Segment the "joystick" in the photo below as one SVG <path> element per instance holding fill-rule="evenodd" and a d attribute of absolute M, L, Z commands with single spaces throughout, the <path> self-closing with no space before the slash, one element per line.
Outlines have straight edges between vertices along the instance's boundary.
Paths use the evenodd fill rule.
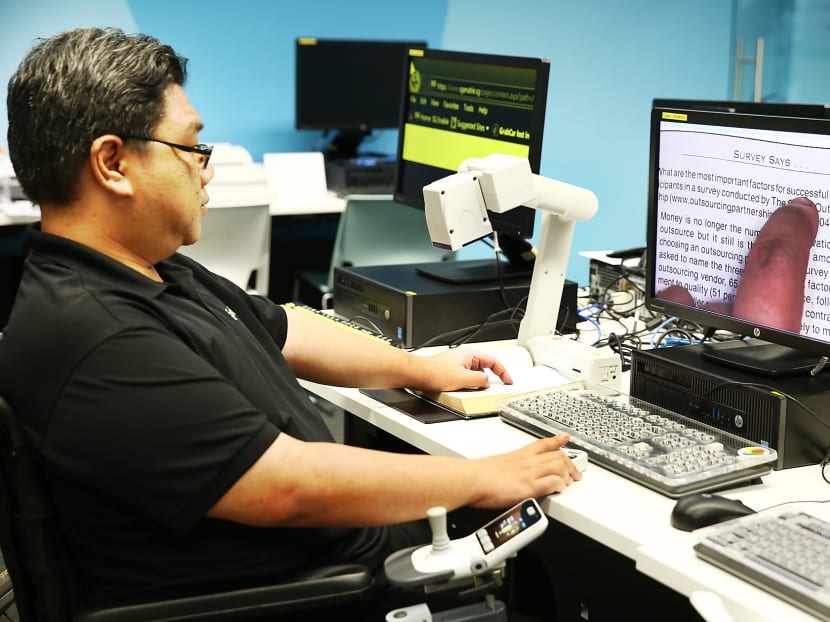
<path fill-rule="evenodd" d="M 505 604 L 494 597 L 491 587 L 501 584 L 507 559 L 544 532 L 548 520 L 535 500 L 528 498 L 466 537 L 452 540 L 447 535 L 446 508 L 438 506 L 428 509 L 427 516 L 432 533 L 432 544 L 412 547 L 390 555 L 384 563 L 385 574 L 391 584 L 402 587 L 423 587 L 428 590 L 435 585 L 449 586 L 470 582 L 475 586 L 468 593 L 488 591 L 483 603 L 460 607 L 440 619 L 446 622 L 452 621 L 473 620 L 484 622 L 503 622 L 507 621 Z M 390 612 L 386 618 L 387 622 L 421 622 L 433 620 L 426 604 L 419 604 Z"/>
<path fill-rule="evenodd" d="M 432 534 L 432 553 L 438 553 L 445 552 L 450 550 L 450 540 L 448 536 L 446 522 L 446 507 L 438 506 L 427 509 L 427 514 L 428 520 Z"/>
<path fill-rule="evenodd" d="M 432 584 L 442 581 L 480 575 L 491 570 L 503 567 L 507 559 L 545 531 L 548 520 L 534 499 L 527 499 L 464 538 L 450 540 L 447 535 L 446 510 L 442 507 L 429 508 L 427 514 L 432 533 L 432 544 L 413 547 L 391 555 L 385 562 L 386 575 L 393 584 L 410 586 Z"/>

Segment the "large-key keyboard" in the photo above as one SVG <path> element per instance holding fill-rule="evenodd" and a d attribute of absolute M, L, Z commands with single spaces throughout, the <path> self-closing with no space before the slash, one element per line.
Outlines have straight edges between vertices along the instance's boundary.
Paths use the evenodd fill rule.
<path fill-rule="evenodd" d="M 700 530 L 694 533 L 700 539 L 694 548 L 699 557 L 736 575 L 824 620 L 830 620 L 830 523 L 809 513 L 778 508 L 767 512 L 747 516 Z"/>
<path fill-rule="evenodd" d="M 357 322 L 339 317 L 325 311 L 316 309 L 308 305 L 300 303 L 284 303 L 285 308 L 290 308 L 322 318 L 341 328 L 348 330 L 367 338 L 392 345 L 396 345 L 394 340 Z"/>
<path fill-rule="evenodd" d="M 694 492 L 708 491 L 750 481 L 769 472 L 778 457 L 774 449 L 758 446 L 737 436 L 721 431 L 668 410 L 604 387 L 578 384 L 513 398 L 501 404 L 501 419 L 542 438 L 566 431 L 571 435 L 570 446 L 584 450 L 590 460 L 671 498 Z"/>

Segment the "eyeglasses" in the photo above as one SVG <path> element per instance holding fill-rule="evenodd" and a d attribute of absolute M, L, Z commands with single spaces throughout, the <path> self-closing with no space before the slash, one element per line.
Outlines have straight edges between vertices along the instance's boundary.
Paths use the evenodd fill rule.
<path fill-rule="evenodd" d="M 186 152 L 198 154 L 201 158 L 199 162 L 203 170 L 207 168 L 214 146 L 201 143 L 193 146 L 187 146 L 149 137 L 129 136 L 120 136 L 123 140 L 130 140 L 128 139 L 160 143 Z"/>

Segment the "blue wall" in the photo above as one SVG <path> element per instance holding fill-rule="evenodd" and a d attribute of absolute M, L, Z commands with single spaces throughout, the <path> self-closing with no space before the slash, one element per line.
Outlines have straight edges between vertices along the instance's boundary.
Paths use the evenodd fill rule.
<path fill-rule="evenodd" d="M 732 41 L 732 5 L 722 0 L 658 2 L 654 0 L 595 0 L 573 1 L 481 0 L 475 3 L 459 0 L 450 1 L 443 42 L 445 48 L 548 57 L 551 61 L 551 76 L 540 174 L 593 190 L 599 198 L 599 214 L 590 222 L 577 224 L 568 278 L 587 285 L 589 263 L 575 251 L 628 248 L 645 243 L 649 135 L 648 122 L 651 100 L 655 97 L 726 99 L 729 89 Z"/>
<path fill-rule="evenodd" d="M 80 26 L 117 26 L 129 32 L 140 31 L 160 38 L 190 60 L 187 91 L 207 126 L 201 136 L 208 142 L 231 142 L 245 146 L 257 160 L 270 151 L 305 151 L 314 149 L 321 139 L 321 132 L 294 130 L 294 39 L 299 36 L 354 38 L 423 39 L 433 46 L 440 45 L 447 7 L 447 0 L 421 0 L 417 11 L 405 10 L 405 6 L 383 0 L 344 2 L 333 0 L 308 0 L 296 3 L 255 0 L 228 2 L 221 0 L 75 0 L 0 0 L 0 39 L 3 51 L 0 60 L 0 77 L 4 84 L 35 39 Z M 398 132 L 389 130 L 380 133 L 379 142 L 370 146 L 393 154 Z M 7 124 L 4 95 L 0 104 L 0 145 L 4 144 Z"/>
<path fill-rule="evenodd" d="M 728 97 L 733 33 L 732 2 L 721 0 L 625 0 L 512 0 L 423 0 L 417 4 L 370 0 L 307 0 L 297 3 L 262 0 L 73 0 L 1 0 L 0 5 L 0 41 L 4 42 L 0 68 L 3 84 L 34 39 L 78 26 L 112 25 L 157 36 L 191 59 L 188 93 L 207 125 L 201 137 L 208 142 L 231 142 L 245 146 L 259 160 L 264 152 L 313 150 L 319 143 L 320 132 L 297 132 L 293 127 L 293 42 L 296 36 L 379 38 L 424 38 L 433 46 L 474 51 L 548 57 L 552 65 L 541 174 L 592 189 L 600 199 L 600 212 L 593 221 L 578 225 L 574 250 L 620 248 L 644 243 L 648 146 L 647 116 L 652 97 L 695 97 L 716 99 Z M 567 276 L 581 284 L 588 283 L 587 260 L 573 255 Z M 387 130 L 369 149 L 394 152 L 395 131 Z M 0 142 L 6 139 L 5 101 L 0 102 Z M 462 256 L 482 256 L 488 250 L 483 246 L 467 250 Z"/>
<path fill-rule="evenodd" d="M 362 0 L 358 2 L 315 0 L 291 3 L 268 0 L 173 2 L 169 0 L 133 0 L 128 2 L 139 29 L 172 44 L 178 52 L 191 59 L 188 94 L 207 125 L 202 138 L 214 142 L 227 141 L 244 145 L 258 161 L 265 152 L 314 150 L 320 141 L 321 132 L 294 130 L 294 43 L 297 36 L 341 38 L 424 39 L 432 46 L 439 46 L 447 7 L 446 0 L 419 0 L 417 11 L 404 11 L 401 4 L 384 0 Z M 385 130 L 377 143 L 366 142 L 365 146 L 381 152 L 395 153 L 397 131 Z"/>

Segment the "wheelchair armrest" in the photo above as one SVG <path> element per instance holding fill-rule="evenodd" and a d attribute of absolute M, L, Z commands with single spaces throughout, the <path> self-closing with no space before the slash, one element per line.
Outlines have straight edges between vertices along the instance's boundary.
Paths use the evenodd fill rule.
<path fill-rule="evenodd" d="M 9 573 L 7 569 L 3 568 L 0 572 L 0 614 L 6 611 L 14 602 L 14 594 Z"/>
<path fill-rule="evenodd" d="M 204 622 L 224 620 L 244 620 L 255 617 L 298 611 L 309 611 L 328 606 L 357 602 L 366 598 L 374 585 L 372 575 L 365 567 L 355 564 L 344 564 L 323 567 L 309 572 L 302 576 L 285 583 L 149 602 L 143 602 L 95 608 L 83 608 L 75 612 L 71 622 L 130 622 L 187 620 Z"/>

